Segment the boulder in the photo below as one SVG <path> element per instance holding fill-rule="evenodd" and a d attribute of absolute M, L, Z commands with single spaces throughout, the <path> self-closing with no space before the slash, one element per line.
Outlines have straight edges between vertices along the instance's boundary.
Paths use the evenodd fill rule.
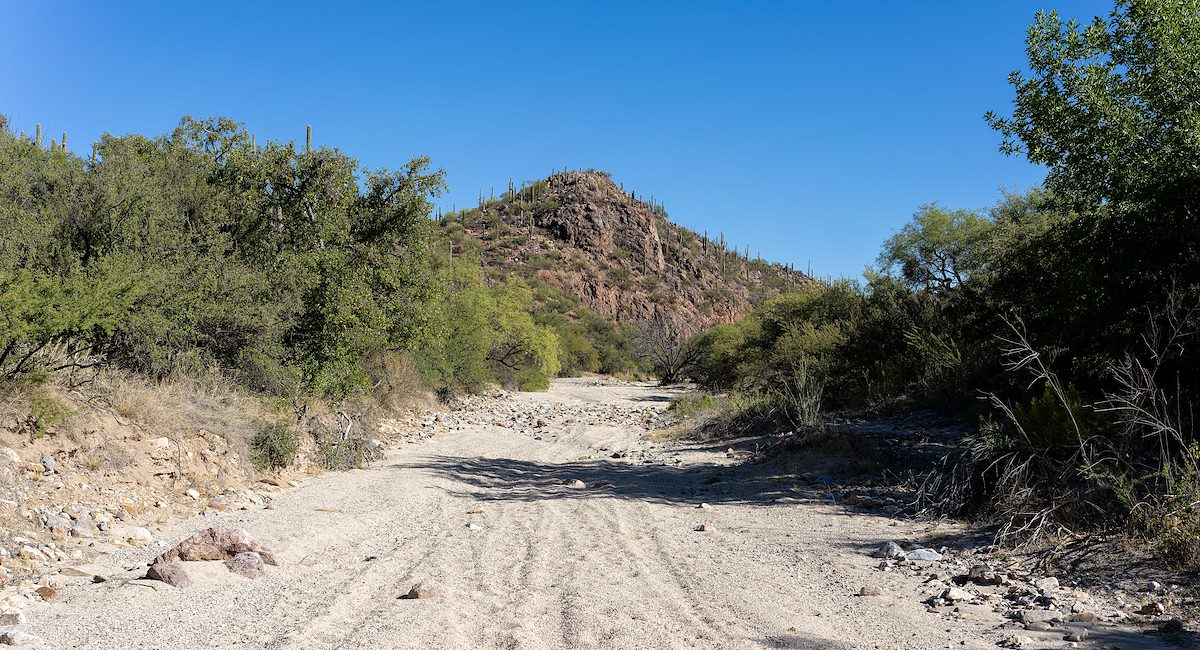
<path fill-rule="evenodd" d="M 127 525 L 115 525 L 110 528 L 111 535 L 115 538 L 135 546 L 139 546 L 151 543 L 154 539 L 152 533 L 144 527 Z"/>
<path fill-rule="evenodd" d="M 244 577 L 252 579 L 257 578 L 262 572 L 264 568 L 264 562 L 262 556 L 256 552 L 242 552 L 226 560 L 225 565 L 231 572 Z"/>
<path fill-rule="evenodd" d="M 871 556 L 876 558 L 893 559 L 904 557 L 904 551 L 895 541 L 887 541 L 882 544 L 873 551 L 872 550 Z"/>
<path fill-rule="evenodd" d="M 185 588 L 190 587 L 193 583 L 191 578 L 186 572 L 181 564 L 175 563 L 167 563 L 155 562 L 149 569 L 146 575 L 146 579 L 158 580 L 179 588 Z"/>
<path fill-rule="evenodd" d="M 272 551 L 263 546 L 245 531 L 221 526 L 216 526 L 196 533 L 155 559 L 155 563 L 168 563 L 183 561 L 228 560 L 241 553 L 257 553 L 265 564 L 275 566 L 277 562 Z"/>
<path fill-rule="evenodd" d="M 941 554 L 932 549 L 924 548 L 926 549 L 918 549 L 910 552 L 905 555 L 905 558 L 910 561 L 916 561 L 933 562 L 941 560 L 942 558 Z"/>

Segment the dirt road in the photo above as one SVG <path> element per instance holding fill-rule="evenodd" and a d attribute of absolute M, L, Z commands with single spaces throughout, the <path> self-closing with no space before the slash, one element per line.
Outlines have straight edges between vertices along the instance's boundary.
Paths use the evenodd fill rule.
<path fill-rule="evenodd" d="M 656 445 L 643 439 L 645 428 L 631 424 L 666 406 L 667 393 L 659 388 L 585 380 L 559 380 L 549 393 L 519 395 L 490 412 L 470 414 L 474 423 L 442 431 L 428 441 L 399 447 L 369 469 L 324 476 L 275 496 L 271 508 L 196 518 L 160 534 L 163 545 L 217 523 L 244 528 L 277 553 L 281 563 L 255 581 L 237 577 L 218 566 L 188 565 L 198 584 L 185 590 L 135 578 L 162 547 L 135 549 L 108 559 L 116 574 L 106 583 L 65 586 L 62 602 L 31 606 L 27 630 L 62 648 L 991 648 L 1012 634 L 987 607 L 963 608 L 965 618 L 927 612 L 917 591 L 922 579 L 900 570 L 881 571 L 867 552 L 884 540 L 919 537 L 924 527 L 880 517 L 851 515 L 831 505 L 786 502 L 787 483 L 755 474 L 719 449 Z M 442 592 L 434 599 L 399 599 L 422 579 L 438 582 Z M 1066 647 L 1061 630 L 1037 636 L 1049 647 Z M 881 596 L 858 596 L 863 586 L 880 588 Z M 584 489 L 563 485 L 574 478 L 585 483 Z M 1136 647 L 1133 638 L 1118 641 L 1122 648 Z"/>

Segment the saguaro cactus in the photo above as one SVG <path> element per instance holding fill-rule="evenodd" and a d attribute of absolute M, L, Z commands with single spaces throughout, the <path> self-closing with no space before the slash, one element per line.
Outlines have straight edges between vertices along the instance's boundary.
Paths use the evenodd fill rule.
<path fill-rule="evenodd" d="M 37 122 L 36 126 L 36 130 L 35 141 L 36 145 L 40 147 L 42 142 L 42 133 L 41 124 Z"/>
<path fill-rule="evenodd" d="M 310 152 L 312 145 L 312 126 L 307 124 L 306 131 L 306 152 Z"/>

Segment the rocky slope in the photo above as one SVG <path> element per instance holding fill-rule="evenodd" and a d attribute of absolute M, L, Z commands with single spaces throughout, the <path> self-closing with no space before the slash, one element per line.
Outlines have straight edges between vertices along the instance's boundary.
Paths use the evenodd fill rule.
<path fill-rule="evenodd" d="M 675 330 L 694 331 L 713 324 L 735 320 L 760 301 L 810 281 L 809 276 L 780 265 L 748 258 L 722 241 L 692 232 L 665 219 L 665 210 L 627 194 L 603 172 L 562 172 L 519 189 L 510 190 L 498 199 L 483 200 L 479 207 L 445 216 L 442 231 L 450 238 L 457 253 L 477 247 L 486 266 L 495 274 L 514 274 L 555 287 L 615 322 L 635 324 L 653 320 L 669 323 Z"/>

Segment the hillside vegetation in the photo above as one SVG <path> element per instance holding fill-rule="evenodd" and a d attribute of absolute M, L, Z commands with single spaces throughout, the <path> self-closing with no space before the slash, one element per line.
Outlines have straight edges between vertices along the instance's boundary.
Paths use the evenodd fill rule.
<path fill-rule="evenodd" d="M 1200 566 L 1200 444 L 1193 420 L 1200 384 L 1195 336 L 1200 325 L 1200 136 L 1200 87 L 1194 80 L 1200 61 L 1200 3 L 1140 0 L 1118 2 L 1112 15 L 1083 26 L 1040 12 L 1028 31 L 1028 73 L 1012 73 L 1015 104 L 1009 116 L 989 114 L 987 120 L 1003 137 L 1002 151 L 1048 166 L 1044 187 L 1008 195 L 986 212 L 927 205 L 881 247 L 879 270 L 860 282 L 814 285 L 768 301 L 739 322 L 716 326 L 692 340 L 698 359 L 690 374 L 705 386 L 725 393 L 726 425 L 809 431 L 821 429 L 820 407 L 883 409 L 930 407 L 977 422 L 977 430 L 923 485 L 922 505 L 932 511 L 999 521 L 1001 540 L 1020 543 L 1059 533 L 1128 530 L 1155 542 L 1169 560 Z"/>

